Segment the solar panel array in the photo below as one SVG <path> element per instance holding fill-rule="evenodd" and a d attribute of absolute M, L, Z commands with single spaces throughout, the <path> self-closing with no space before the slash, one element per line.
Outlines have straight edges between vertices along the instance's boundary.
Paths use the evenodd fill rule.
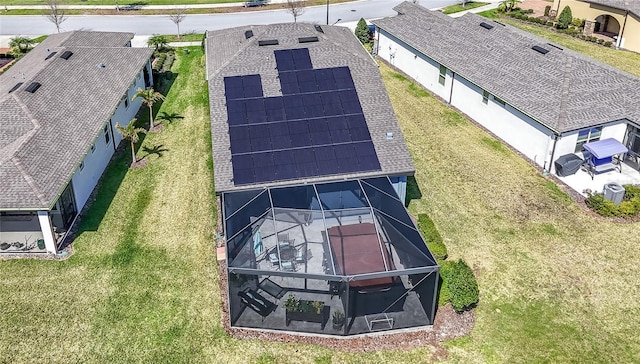
<path fill-rule="evenodd" d="M 308 48 L 297 49 L 279 50 L 274 52 L 283 96 L 264 97 L 260 75 L 244 75 L 224 78 L 234 182 L 237 185 L 376 170 L 380 170 L 380 166 L 348 66 L 313 70 Z"/>

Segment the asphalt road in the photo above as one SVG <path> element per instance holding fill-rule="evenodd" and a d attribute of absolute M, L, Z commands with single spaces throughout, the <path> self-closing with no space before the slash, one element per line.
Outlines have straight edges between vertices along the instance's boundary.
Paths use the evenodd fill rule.
<path fill-rule="evenodd" d="M 116 16 L 70 16 L 61 26 L 61 31 L 82 30 L 107 31 L 120 31 L 146 35 L 153 34 L 171 34 L 176 32 L 176 25 L 169 20 L 168 16 L 156 16 L 118 15 Z M 201 33 L 207 30 L 213 30 L 253 24 L 258 25 L 293 21 L 293 17 L 284 10 L 272 10 L 243 13 L 188 15 L 180 25 L 181 33 L 196 32 Z M 355 2 L 331 5 L 329 9 L 329 23 L 356 21 L 361 18 L 372 19 L 394 15 L 393 7 L 402 1 L 398 0 L 364 0 Z M 43 16 L 0 16 L 0 35 L 35 35 L 50 34 L 56 32 L 55 26 Z M 307 8 L 304 14 L 297 21 L 326 24 L 326 6 L 321 6 Z M 429 8 L 437 8 L 461 2 L 457 0 L 421 0 L 420 5 Z"/>

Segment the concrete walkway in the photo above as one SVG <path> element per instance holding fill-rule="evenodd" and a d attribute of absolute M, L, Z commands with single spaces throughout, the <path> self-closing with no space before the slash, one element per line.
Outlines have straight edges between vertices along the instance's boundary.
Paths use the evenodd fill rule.
<path fill-rule="evenodd" d="M 479 7 L 472 9 L 454 13 L 448 15 L 455 18 L 460 17 L 467 13 L 477 13 L 498 8 L 502 1 L 498 0 L 490 0 L 490 4 Z"/>
<path fill-rule="evenodd" d="M 120 5 L 119 8 L 126 13 L 127 8 L 131 9 L 140 10 L 144 9 L 155 10 L 189 9 L 204 9 L 213 8 L 236 7 L 243 7 L 245 3 L 243 2 L 234 2 L 230 3 L 206 4 L 181 4 L 159 5 L 136 5 L 132 6 L 126 5 Z M 115 8 L 115 1 L 113 5 L 60 5 L 59 8 L 63 9 L 96 10 L 113 9 Z M 45 10 L 49 8 L 47 5 L 11 5 L 9 6 L 4 6 L 3 9 L 12 10 L 24 9 L 33 10 Z M 269 0 L 268 4 L 286 3 L 287 0 Z"/>

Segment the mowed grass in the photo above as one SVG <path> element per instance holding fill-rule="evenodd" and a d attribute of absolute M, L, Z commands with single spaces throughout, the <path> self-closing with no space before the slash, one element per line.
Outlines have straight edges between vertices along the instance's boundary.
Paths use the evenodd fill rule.
<path fill-rule="evenodd" d="M 589 216 L 552 182 L 541 176 L 529 163 L 431 95 L 417 94 L 412 83 L 383 65 L 381 71 L 416 166 L 416 178 L 422 197 L 409 203 L 411 213 L 429 213 L 447 244 L 451 259 L 464 258 L 477 273 L 481 295 L 476 325 L 470 336 L 447 343 L 451 362 L 640 362 L 640 340 L 636 333 L 640 323 L 640 286 L 636 283 L 640 270 L 640 254 L 637 248 L 640 224 L 616 224 Z"/>
<path fill-rule="evenodd" d="M 74 244 L 75 254 L 66 261 L 17 260 L 0 261 L 0 301 L 4 310 L 0 316 L 0 361 L 11 363 L 63 362 L 100 363 L 160 362 L 259 363 L 428 363 L 434 348 L 353 354 L 333 351 L 318 346 L 228 338 L 221 325 L 221 303 L 214 243 L 215 210 L 204 59 L 200 48 L 192 48 L 189 54 L 179 51 L 172 71 L 177 75 L 160 113 L 177 113 L 185 118 L 169 123 L 161 133 L 148 134 L 141 143 L 138 157 L 149 154 L 146 168 L 130 171 L 127 149 L 110 165 L 96 201 L 80 223 L 80 233 Z M 431 215 L 446 242 L 452 260 L 462 257 L 477 271 L 481 292 L 476 325 L 470 336 L 448 343 L 450 362 L 638 362 L 640 350 L 636 330 L 640 325 L 640 289 L 637 284 L 640 256 L 636 247 L 639 224 L 614 224 L 586 216 L 557 186 L 539 175 L 530 165 L 460 115 L 400 75 L 382 65 L 383 76 L 416 165 L 416 179 L 422 197 L 410 203 L 412 213 L 425 212 Z"/>
<path fill-rule="evenodd" d="M 177 113 L 185 117 L 166 126 L 164 132 L 147 135 L 138 151 L 138 157 L 147 157 L 148 163 L 144 169 L 129 170 L 130 154 L 126 149 L 109 166 L 95 202 L 80 223 L 78 238 L 74 241 L 75 254 L 66 261 L 14 260 L 0 262 L 0 301 L 4 308 L 0 320 L 0 331 L 6 339 L 0 342 L 1 362 L 178 362 L 204 355 L 220 327 L 220 314 L 213 238 L 215 222 L 207 90 L 202 64 L 203 55 L 200 49 L 194 47 L 189 55 L 181 53 L 174 67 L 177 77 L 160 111 Z"/>
<path fill-rule="evenodd" d="M 463 3 L 447 6 L 442 9 L 443 14 L 450 14 L 454 13 L 468 10 L 472 9 L 486 5 L 490 4 L 485 2 L 481 2 L 469 1 L 471 2 L 467 2 L 463 7 Z"/>
<path fill-rule="evenodd" d="M 599 61 L 640 77 L 640 53 L 623 50 L 618 50 L 575 38 L 565 34 L 559 33 L 538 25 L 522 22 L 515 19 L 499 15 L 495 9 L 479 13 L 479 15 L 494 19 L 499 19 L 499 21 L 521 29 L 528 32 L 547 39 L 561 46 L 586 55 Z"/>
<path fill-rule="evenodd" d="M 432 349 L 427 348 L 405 352 L 391 351 L 359 355 L 336 352 L 313 345 L 266 342 L 231 338 L 223 331 L 221 297 L 215 252 L 214 229 L 216 219 L 211 156 L 209 111 L 203 52 L 197 47 L 191 47 L 189 55 L 179 50 L 172 71 L 176 76 L 167 98 L 158 111 L 183 116 L 166 125 L 162 132 L 149 134 L 139 143 L 137 155 L 148 159 L 147 167 L 130 171 L 130 154 L 126 147 L 108 168 L 94 203 L 80 222 L 80 233 L 74 244 L 75 254 L 65 261 L 21 260 L 0 260 L 0 300 L 2 311 L 0 318 L 0 363 L 128 363 L 137 362 L 160 363 L 288 363 L 391 362 L 400 359 L 406 362 L 418 362 L 431 355 Z M 147 110 L 142 109 L 139 125 L 145 125 Z"/>

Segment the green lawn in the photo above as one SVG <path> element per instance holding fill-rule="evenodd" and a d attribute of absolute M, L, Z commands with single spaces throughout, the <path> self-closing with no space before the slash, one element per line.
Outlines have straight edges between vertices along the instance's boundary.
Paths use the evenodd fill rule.
<path fill-rule="evenodd" d="M 16 260 L 0 261 L 2 315 L 0 319 L 0 356 L 3 362 L 78 362 L 113 363 L 148 362 L 275 363 L 416 363 L 428 361 L 433 348 L 358 354 L 336 352 L 313 345 L 238 340 L 227 336 L 221 326 L 221 302 L 213 239 L 215 219 L 207 94 L 202 51 L 195 46 L 187 56 L 180 50 L 172 71 L 177 75 L 167 99 L 158 111 L 183 115 L 159 133 L 148 134 L 141 144 L 139 158 L 154 150 L 145 169 L 128 170 L 129 155 L 125 149 L 109 167 L 96 201 L 80 224 L 80 234 L 74 244 L 75 254 L 66 261 Z M 551 182 L 541 176 L 528 163 L 441 102 L 384 66 L 380 67 L 394 107 L 416 165 L 417 188 L 412 185 L 411 213 L 429 213 L 440 231 L 452 260 L 463 257 L 477 273 L 481 292 L 475 328 L 470 336 L 447 343 L 450 362 L 640 362 L 640 345 L 636 330 L 640 325 L 639 249 L 635 247 L 640 224 L 613 224 L 586 214 Z"/>
<path fill-rule="evenodd" d="M 633 52 L 608 48 L 563 34 L 538 25 L 522 22 L 512 18 L 501 16 L 494 10 L 489 10 L 478 14 L 486 17 L 495 19 L 499 18 L 499 21 L 513 26 L 547 39 L 561 46 L 584 54 L 590 57 L 640 77 L 640 53 Z"/>
<path fill-rule="evenodd" d="M 443 8 L 442 10 L 444 14 L 450 14 L 463 11 L 472 9 L 486 5 L 490 4 L 485 2 L 480 2 L 470 1 L 465 4 L 465 6 L 464 7 L 461 3 L 459 4 L 451 5 Z"/>
<path fill-rule="evenodd" d="M 476 325 L 471 335 L 447 344 L 451 361 L 467 363 L 478 362 L 638 362 L 640 358 L 640 340 L 635 333 L 640 324 L 640 287 L 635 281 L 640 272 L 640 251 L 635 248 L 640 223 L 616 224 L 593 217 L 584 212 L 551 182 L 543 177 L 527 162 L 431 95 L 417 91 L 415 86 L 383 65 L 382 71 L 392 102 L 416 165 L 416 178 L 422 196 L 409 204 L 412 213 L 429 213 L 445 240 L 451 260 L 463 257 L 477 273 L 481 295 Z"/>

